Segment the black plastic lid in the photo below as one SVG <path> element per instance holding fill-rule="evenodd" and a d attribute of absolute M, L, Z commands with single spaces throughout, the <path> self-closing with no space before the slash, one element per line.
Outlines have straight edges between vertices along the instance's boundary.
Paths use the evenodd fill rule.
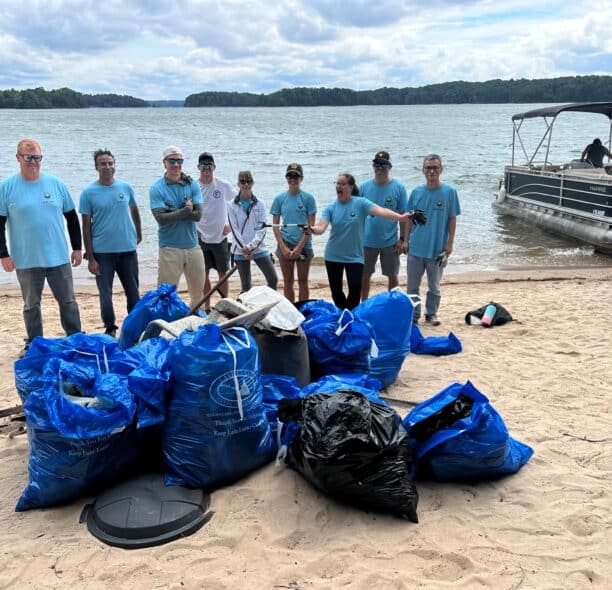
<path fill-rule="evenodd" d="M 124 548 L 143 548 L 163 544 L 178 538 L 190 535 L 200 529 L 214 514 L 208 510 L 211 497 L 200 489 L 191 489 L 181 486 L 165 486 L 162 473 L 142 475 L 122 483 L 100 494 L 93 504 L 86 505 L 80 517 L 80 522 L 87 522 L 88 529 L 93 535 L 107 544 Z"/>

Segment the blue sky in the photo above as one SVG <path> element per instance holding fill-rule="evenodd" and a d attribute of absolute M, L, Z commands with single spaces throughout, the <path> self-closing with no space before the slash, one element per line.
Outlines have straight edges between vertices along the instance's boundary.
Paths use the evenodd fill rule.
<path fill-rule="evenodd" d="M 371 89 L 385 86 L 414 87 L 453 80 L 482 81 L 495 78 L 535 78 L 593 74 L 612 74 L 612 0 L 539 2 L 531 0 L 506 1 L 434 0 L 286 0 L 274 3 L 269 0 L 182 1 L 162 0 L 26 0 L 25 2 L 0 2 L 0 88 L 67 87 L 86 93 L 116 92 L 148 99 L 182 99 L 193 93 L 208 90 L 243 91 L 263 93 L 298 85 Z"/>

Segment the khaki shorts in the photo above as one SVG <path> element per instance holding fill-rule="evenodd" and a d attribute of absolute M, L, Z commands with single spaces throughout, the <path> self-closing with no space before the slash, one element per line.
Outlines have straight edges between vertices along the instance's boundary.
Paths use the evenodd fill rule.
<path fill-rule="evenodd" d="M 390 246 L 383 248 L 378 248 L 364 247 L 364 274 L 370 275 L 374 273 L 377 259 L 380 256 L 382 274 L 387 277 L 392 276 L 398 276 L 400 268 L 400 256 L 395 246 Z"/>
<path fill-rule="evenodd" d="M 164 283 L 178 285 L 182 274 L 185 275 L 190 297 L 190 307 L 192 307 L 202 298 L 205 278 L 203 253 L 198 245 L 194 247 L 186 249 L 169 247 L 159 247 L 158 276 L 158 286 Z"/>

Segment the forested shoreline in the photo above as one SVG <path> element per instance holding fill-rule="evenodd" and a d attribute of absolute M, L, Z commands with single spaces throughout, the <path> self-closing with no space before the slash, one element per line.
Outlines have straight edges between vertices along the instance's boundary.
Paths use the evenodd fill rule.
<path fill-rule="evenodd" d="M 373 90 L 354 90 L 345 88 L 303 87 L 284 89 L 267 94 L 212 91 L 205 91 L 187 96 L 184 101 L 184 107 L 267 107 L 322 106 L 397 105 L 452 104 L 554 103 L 612 100 L 612 76 L 573 76 L 547 79 L 490 80 L 483 82 L 468 82 L 460 81 L 429 85 L 417 88 L 396 88 L 386 87 Z M 162 107 L 181 107 L 181 100 L 160 100 L 150 101 L 125 95 L 111 94 L 84 94 L 68 88 L 47 90 L 41 87 L 27 90 L 0 90 L 0 108 L 33 109 L 65 108 Z"/>

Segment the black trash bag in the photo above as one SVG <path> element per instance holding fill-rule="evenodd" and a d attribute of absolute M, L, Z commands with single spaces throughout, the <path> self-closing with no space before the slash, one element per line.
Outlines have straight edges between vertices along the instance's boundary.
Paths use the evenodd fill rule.
<path fill-rule="evenodd" d="M 283 422 L 297 421 L 302 426 L 287 450 L 287 463 L 323 492 L 341 501 L 369 510 L 392 513 L 418 523 L 417 511 L 418 495 L 411 473 L 412 457 L 407 432 L 401 423 L 401 419 L 393 409 L 370 401 L 362 394 L 347 390 L 341 390 L 334 394 L 313 394 L 297 400 L 279 400 L 279 419 Z"/>
<path fill-rule="evenodd" d="M 484 315 L 486 309 L 489 305 L 493 305 L 497 308 L 491 322 L 491 326 L 500 326 L 506 323 L 513 321 L 512 315 L 501 305 L 492 301 L 487 304 L 475 310 L 468 312 L 465 316 L 465 323 L 469 325 L 471 323 L 470 316 L 474 316 L 480 320 L 481 320 Z"/>

